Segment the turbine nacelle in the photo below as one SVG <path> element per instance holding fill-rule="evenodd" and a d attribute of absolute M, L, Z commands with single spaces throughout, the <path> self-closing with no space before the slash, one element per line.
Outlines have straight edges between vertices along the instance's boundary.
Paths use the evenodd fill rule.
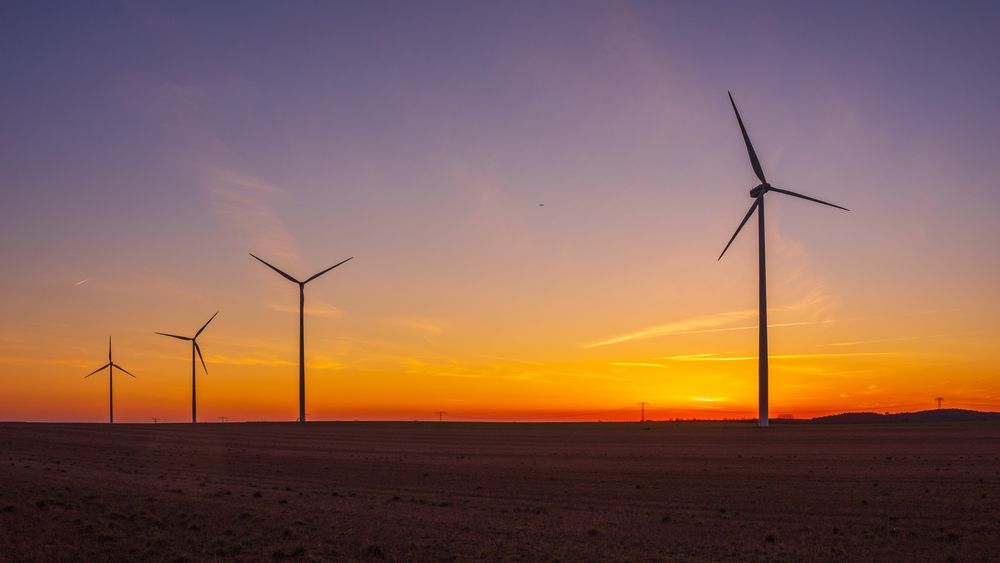
<path fill-rule="evenodd" d="M 771 189 L 771 185 L 765 182 L 751 189 L 749 193 L 752 198 L 756 198 L 763 194 Z"/>

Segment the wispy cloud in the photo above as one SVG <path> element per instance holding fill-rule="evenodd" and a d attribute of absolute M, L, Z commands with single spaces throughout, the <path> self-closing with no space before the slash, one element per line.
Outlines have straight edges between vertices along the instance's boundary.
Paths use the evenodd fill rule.
<path fill-rule="evenodd" d="M 274 200 L 289 195 L 283 188 L 254 174 L 248 162 L 213 129 L 205 118 L 206 113 L 223 105 L 236 103 L 252 95 L 253 87 L 250 83 L 236 78 L 220 79 L 196 83 L 184 83 L 141 72 L 128 75 L 117 84 L 117 93 L 124 104 L 168 135 L 172 142 L 165 156 L 190 172 L 193 182 L 207 192 L 212 208 L 223 224 L 241 244 L 273 257 L 289 259 L 297 258 L 297 246 L 293 237 L 275 209 Z"/>
<path fill-rule="evenodd" d="M 616 380 L 624 380 L 629 379 L 615 375 L 564 367 L 547 363 L 507 358 L 495 358 L 499 361 L 485 363 L 467 362 L 456 359 L 444 359 L 428 361 L 410 357 L 401 360 L 401 364 L 407 372 L 434 376 L 476 379 L 502 379 L 518 381 L 532 381 L 546 383 L 554 383 L 561 378 Z"/>
<path fill-rule="evenodd" d="M 637 367 L 650 367 L 663 368 L 668 366 L 661 364 L 654 363 L 636 362 L 611 362 L 608 364 L 614 366 Z"/>
<path fill-rule="evenodd" d="M 892 352 L 859 352 L 855 353 L 833 353 L 799 354 L 773 355 L 768 356 L 769 360 L 792 360 L 826 358 L 837 358 L 898 355 L 898 353 Z M 697 354 L 693 355 L 672 356 L 657 358 L 661 360 L 678 361 L 756 361 L 759 356 L 727 356 L 712 354 Z"/>
<path fill-rule="evenodd" d="M 74 286 L 82 286 L 92 280 L 88 277 L 80 280 L 74 283 Z"/>
<path fill-rule="evenodd" d="M 640 330 L 616 336 L 587 344 L 585 348 L 591 348 L 621 343 L 629 341 L 669 335 L 686 334 L 697 332 L 705 332 L 713 328 L 756 317 L 758 311 L 752 310 L 744 310 L 690 318 L 680 321 L 648 327 Z"/>
<path fill-rule="evenodd" d="M 223 222 L 238 237 L 249 242 L 252 248 L 271 257 L 290 259 L 297 258 L 297 247 L 295 240 L 274 208 L 271 200 L 276 197 L 285 196 L 286 192 L 276 185 L 252 176 L 240 173 L 232 169 L 213 165 L 200 166 L 202 181 L 210 196 L 212 207 Z"/>
<path fill-rule="evenodd" d="M 82 368 L 91 366 L 96 367 L 100 364 L 101 360 L 74 359 L 72 358 L 45 358 L 21 356 L 11 356 L 0 356 L 0 364 L 7 365 L 50 365 L 69 366 Z"/>
<path fill-rule="evenodd" d="M 306 316 L 311 316 L 333 318 L 338 318 L 344 316 L 344 311 L 334 306 L 321 304 L 313 306 L 307 307 L 303 310 Z M 296 307 L 276 304 L 272 304 L 269 308 L 275 311 L 286 313 L 293 313 L 298 314 L 300 310 Z"/>
<path fill-rule="evenodd" d="M 535 367 L 539 371 L 543 371 L 547 374 L 556 376 L 560 376 L 589 379 L 624 380 L 629 379 L 620 376 L 577 369 L 558 366 L 549 363 L 502 357 L 500 360 L 507 362 Z"/>
<path fill-rule="evenodd" d="M 422 317 L 402 317 L 400 318 L 390 318 L 385 321 L 387 324 L 403 328 L 410 329 L 432 336 L 436 336 L 442 334 L 444 329 L 439 322 L 433 319 Z"/>
<path fill-rule="evenodd" d="M 221 355 L 206 356 L 206 363 L 213 364 L 237 366 L 258 366 L 267 367 L 298 366 L 297 362 L 284 359 L 269 357 L 256 357 L 252 356 L 236 357 Z M 338 370 L 343 369 L 345 365 L 336 361 L 322 358 L 317 360 L 307 361 L 306 364 L 307 369 L 324 370 Z"/>
<path fill-rule="evenodd" d="M 288 360 L 273 358 L 249 357 L 251 356 L 236 357 L 221 355 L 213 355 L 206 357 L 206 361 L 213 364 L 243 366 L 291 366 L 297 364 Z"/>
<path fill-rule="evenodd" d="M 733 327 L 684 330 L 686 321 L 662 325 L 588 344 L 584 348 L 591 348 L 630 341 L 654 337 L 683 335 L 735 331 L 758 329 L 758 325 L 752 325 Z M 776 328 L 796 326 L 828 324 L 836 321 L 829 320 L 807 321 L 767 324 L 768 328 Z M 717 324 L 723 324 L 731 321 L 727 319 Z M 756 316 L 756 311 L 749 316 Z"/>
<path fill-rule="evenodd" d="M 894 343 L 931 338 L 939 338 L 949 336 L 948 334 L 937 334 L 933 335 L 915 336 L 892 338 L 888 338 L 865 340 L 830 343 L 828 346 L 834 346 L 841 347 L 862 345 L 869 344 Z"/>
<path fill-rule="evenodd" d="M 756 359 L 756 357 L 736 357 L 707 353 L 706 354 L 678 355 L 657 358 L 661 360 L 683 362 L 710 361 L 744 361 L 748 359 Z"/>

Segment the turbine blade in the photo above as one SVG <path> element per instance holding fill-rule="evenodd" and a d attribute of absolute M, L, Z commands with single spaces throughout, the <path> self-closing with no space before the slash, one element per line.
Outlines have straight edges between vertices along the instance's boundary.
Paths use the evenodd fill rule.
<path fill-rule="evenodd" d="M 303 282 L 303 284 L 307 283 L 317 278 L 335 268 L 354 258 L 352 257 L 344 260 L 312 276 Z"/>
<path fill-rule="evenodd" d="M 112 348 L 111 344 L 112 340 L 110 335 L 109 337 L 109 345 L 108 354 L 109 364 L 111 363 L 112 357 Z"/>
<path fill-rule="evenodd" d="M 85 376 L 84 377 L 84 378 L 88 378 L 93 375 L 107 368 L 113 364 L 109 363 L 108 363 Z"/>
<path fill-rule="evenodd" d="M 731 103 L 737 118 L 748 152 L 753 169 L 756 175 L 762 183 L 767 183 L 761 166 L 749 137 L 746 129 L 730 92 L 728 92 Z"/>
<path fill-rule="evenodd" d="M 116 364 L 112 363 L 111 365 L 129 375 L 134 378 L 137 377 L 132 374 L 120 366 Z"/>
<path fill-rule="evenodd" d="M 252 253 L 250 253 L 251 256 L 264 264 L 290 281 L 299 284 L 299 281 L 288 274 L 267 262 Z"/>
<path fill-rule="evenodd" d="M 851 211 L 844 207 L 826 202 L 821 200 L 786 190 L 772 187 L 771 186 L 770 191 L 773 191 L 791 196 L 800 198 L 822 204 L 847 211 Z"/>
<path fill-rule="evenodd" d="M 740 231 L 760 204 L 760 199 L 758 198 L 753 203 L 737 229 L 718 258 L 720 261 L 722 257 L 728 249 Z"/>
<path fill-rule="evenodd" d="M 218 311 L 198 330 L 193 338 L 197 338 L 205 329 L 214 318 L 218 315 Z"/>
<path fill-rule="evenodd" d="M 195 350 L 203 366 L 205 373 L 207 373 L 207 367 L 201 353 L 200 348 L 196 341 L 193 342 Z"/>
<path fill-rule="evenodd" d="M 155 334 L 171 337 L 182 340 L 189 341 L 187 340 L 192 340 L 192 338 L 166 333 L 159 332 L 155 332 Z"/>

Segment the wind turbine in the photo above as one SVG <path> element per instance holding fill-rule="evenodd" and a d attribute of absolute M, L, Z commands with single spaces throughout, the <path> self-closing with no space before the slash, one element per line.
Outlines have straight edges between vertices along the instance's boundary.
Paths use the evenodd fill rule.
<path fill-rule="evenodd" d="M 755 200 L 717 260 L 720 260 L 756 209 L 758 216 L 759 289 L 759 426 L 763 427 L 768 426 L 768 362 L 766 285 L 765 262 L 764 194 L 771 191 L 799 198 L 848 211 L 846 208 L 787 190 L 774 187 L 768 183 L 732 96 L 729 92 L 729 97 L 740 127 L 754 173 L 761 183 L 750 190 L 750 196 Z"/>
<path fill-rule="evenodd" d="M 115 367 L 135 379 L 135 376 L 120 366 L 114 363 L 112 359 L 111 338 L 109 335 L 108 363 L 85 376 L 84 379 L 96 374 L 105 369 L 109 369 L 109 424 L 113 424 L 113 371 Z"/>
<path fill-rule="evenodd" d="M 253 258 L 264 264 L 288 280 L 298 285 L 300 298 L 299 325 L 299 413 L 298 422 L 306 422 L 305 401 L 305 372 L 304 349 L 304 289 L 306 284 L 352 259 L 354 257 L 350 257 L 330 267 L 325 269 L 302 281 L 295 278 L 253 254 L 249 253 Z"/>
<path fill-rule="evenodd" d="M 196 339 L 205 329 L 218 313 L 218 310 L 196 333 L 193 337 L 188 337 L 159 332 L 155 332 L 157 334 L 191 342 L 192 346 L 191 358 L 192 360 L 192 423 L 197 423 L 196 412 L 196 370 L 195 355 L 196 353 L 202 364 L 205 372 L 207 375 L 207 366 L 206 366 Z"/>

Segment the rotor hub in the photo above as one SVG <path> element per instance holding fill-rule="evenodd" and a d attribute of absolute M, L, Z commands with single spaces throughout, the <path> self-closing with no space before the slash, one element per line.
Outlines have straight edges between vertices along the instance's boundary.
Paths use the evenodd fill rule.
<path fill-rule="evenodd" d="M 763 183 L 755 187 L 750 190 L 750 195 L 752 198 L 756 198 L 770 189 L 771 185 L 767 183 Z"/>

